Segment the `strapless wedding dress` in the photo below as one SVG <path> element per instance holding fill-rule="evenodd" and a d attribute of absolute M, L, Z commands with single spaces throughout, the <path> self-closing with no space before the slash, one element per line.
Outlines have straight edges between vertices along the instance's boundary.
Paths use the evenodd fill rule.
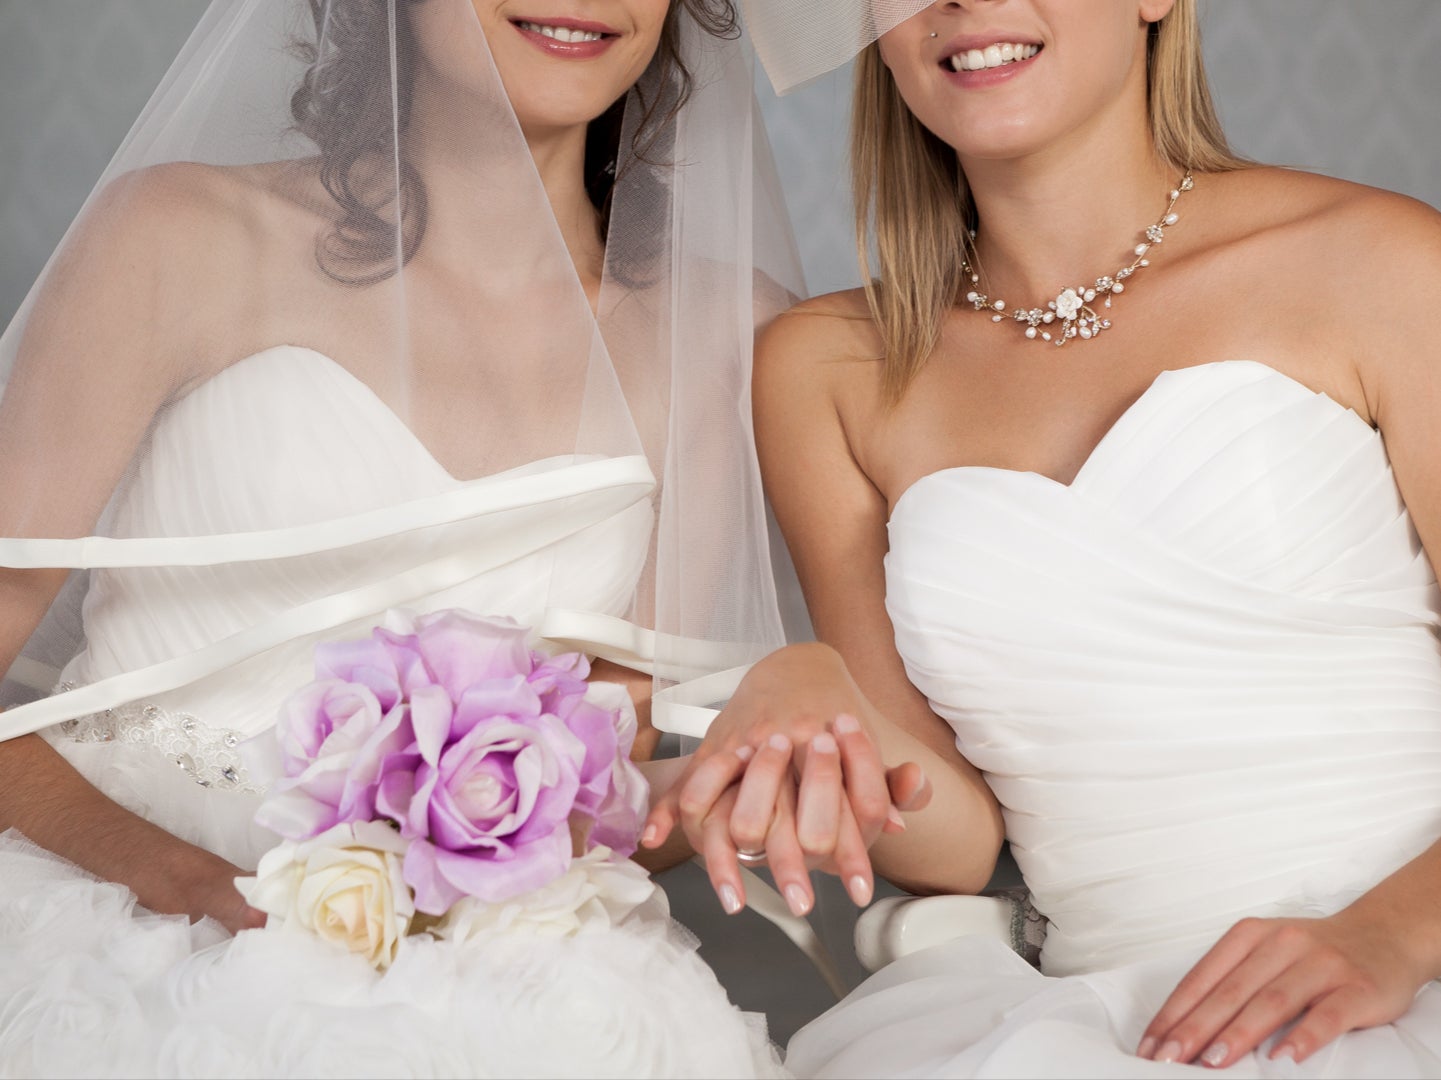
<path fill-rule="evenodd" d="M 0 723 L 69 716 L 43 733 L 101 791 L 170 831 L 249 869 L 277 839 L 251 823 L 259 797 L 280 769 L 271 729 L 279 702 L 310 679 L 314 642 L 367 634 L 390 606 L 423 612 L 456 606 L 541 627 L 558 614 L 567 626 L 620 624 L 650 545 L 652 478 L 643 458 L 555 458 L 468 483 L 452 478 L 366 384 L 320 353 L 284 345 L 240 361 L 178 402 L 155 425 L 151 453 L 111 506 L 114 540 L 98 540 L 84 607 L 85 649 L 62 674 L 68 691 L 3 715 Z M 252 931 L 229 940 L 217 925 L 145 914 L 125 887 L 99 882 L 10 832 L 0 842 L 0 1076 L 258 1076 L 771 1075 L 778 1071 L 760 1019 L 737 1011 L 658 899 L 613 928 L 466 955 L 423 939 L 383 976 L 317 939 Z M 263 561 L 226 561 L 227 546 L 242 534 L 249 550 L 269 544 Z M 235 403 L 251 393 L 267 425 L 250 424 Z M 127 545 L 125 536 L 201 539 Z"/>
<path fill-rule="evenodd" d="M 1141 1061 L 1132 1055 L 1145 1027 L 1183 974 L 1229 926 L 1245 916 L 1326 915 L 1338 909 L 1441 838 L 1441 593 L 1395 484 L 1380 436 L 1354 413 L 1260 363 L 1229 362 L 1165 372 L 1119 420 L 1068 487 L 1036 474 L 964 466 L 924 476 L 898 500 L 890 521 L 886 603 L 910 678 L 955 731 L 960 749 L 984 773 L 1003 807 L 1007 836 L 1037 907 L 1051 921 L 1038 973 L 997 941 L 966 938 L 901 958 L 795 1037 L 786 1064 L 800 1076 L 1202 1076 L 1198 1068 Z M 1300 1066 L 1252 1055 L 1226 1071 L 1231 1076 L 1441 1076 L 1441 992 L 1431 983 L 1397 1024 L 1347 1035 Z"/>

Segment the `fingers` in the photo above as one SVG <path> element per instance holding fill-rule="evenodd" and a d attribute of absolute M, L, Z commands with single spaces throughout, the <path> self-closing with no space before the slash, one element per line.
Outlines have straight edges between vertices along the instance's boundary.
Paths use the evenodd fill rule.
<path fill-rule="evenodd" d="M 713 808 L 699 824 L 697 850 L 703 856 L 708 876 L 724 911 L 731 916 L 738 913 L 745 905 L 745 892 L 735 848 L 730 835 L 730 813 L 736 797 L 736 789 L 728 789 L 716 803 Z"/>
<path fill-rule="evenodd" d="M 1372 1011 L 1373 1000 L 1366 987 L 1351 984 L 1337 989 L 1323 996 L 1312 1005 L 1301 1020 L 1270 1052 L 1271 1060 L 1279 1060 L 1288 1057 L 1299 1063 L 1346 1032 L 1378 1022 Z"/>
<path fill-rule="evenodd" d="M 683 825 L 694 846 L 702 832 L 701 824 L 716 803 L 744 769 L 753 752 L 751 747 L 744 744 L 731 753 L 713 753 L 701 761 L 695 762 L 668 791 L 659 798 L 649 814 L 641 836 L 641 845 L 649 849 L 659 848 L 677 825 Z"/>
<path fill-rule="evenodd" d="M 1182 979 L 1146 1030 L 1137 1052 L 1139 1057 L 1157 1060 L 1190 1060 L 1180 1056 L 1183 1049 L 1171 1035 L 1177 1024 L 1189 1014 L 1249 953 L 1260 940 L 1264 932 L 1261 920 L 1249 919 L 1236 924 L 1217 943 Z"/>
<path fill-rule="evenodd" d="M 1271 1059 L 1302 1060 L 1346 1031 L 1395 1019 L 1410 1002 L 1403 985 L 1401 994 L 1385 993 L 1364 968 L 1365 951 L 1337 945 L 1334 927 L 1321 920 L 1247 919 L 1233 927 L 1180 983 L 1143 1038 L 1137 1055 L 1161 1062 L 1199 1062 L 1213 1068 L 1227 1068 L 1254 1050 L 1283 1027 L 1301 1018 L 1270 1052 Z"/>
<path fill-rule="evenodd" d="M 775 813 L 765 844 L 767 859 L 776 887 L 780 891 L 792 913 L 800 917 L 808 914 L 814 903 L 807 861 L 797 836 L 794 786 L 788 783 L 781 787 L 775 807 Z"/>
<path fill-rule="evenodd" d="M 923 810 L 930 803 L 933 793 L 933 787 L 921 766 L 913 762 L 907 762 L 886 771 L 886 780 L 891 802 L 899 809 L 907 812 Z"/>
<path fill-rule="evenodd" d="M 811 740 L 802 773 L 797 806 L 797 838 L 807 857 L 819 863 L 829 859 L 835 849 L 843 795 L 843 772 L 836 739 L 829 733 L 821 733 Z"/>
<path fill-rule="evenodd" d="M 731 837 L 738 849 L 752 852 L 765 850 L 781 787 L 790 782 L 792 743 L 783 735 L 771 735 L 747 764 L 730 822 Z"/>
<path fill-rule="evenodd" d="M 1217 1067 L 1242 1057 L 1285 1023 L 1290 1022 L 1303 1011 L 1316 992 L 1304 966 L 1295 966 L 1295 955 L 1268 939 L 1225 974 L 1188 1014 L 1160 1037 L 1156 1060 L 1188 1062 L 1199 1056 L 1203 1064 Z"/>
<path fill-rule="evenodd" d="M 837 716 L 831 728 L 838 746 L 844 776 L 846 797 L 861 835 L 872 842 L 887 822 L 892 800 L 887 784 L 886 771 L 877 747 L 854 714 L 842 713 Z"/>
<path fill-rule="evenodd" d="M 849 807 L 842 804 L 833 863 L 834 872 L 839 877 L 852 901 L 859 907 L 866 907 L 873 897 L 874 887 L 873 871 L 868 850 L 860 829 Z"/>

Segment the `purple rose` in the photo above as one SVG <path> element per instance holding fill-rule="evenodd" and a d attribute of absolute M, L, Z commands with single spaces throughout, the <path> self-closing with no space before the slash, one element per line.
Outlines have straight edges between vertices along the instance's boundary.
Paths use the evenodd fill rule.
<path fill-rule="evenodd" d="M 512 619 L 504 617 L 481 617 L 457 610 L 446 610 L 414 618 L 412 633 L 403 635 L 387 630 L 378 630 L 376 635 L 397 648 L 415 648 L 430 675 L 430 681 L 445 688 L 452 701 L 457 703 L 468 690 L 486 681 L 531 673 L 533 665 L 527 642 L 529 630 Z"/>
<path fill-rule="evenodd" d="M 416 741 L 412 749 L 386 759 L 377 800 L 378 810 L 394 818 L 411 844 L 404 866 L 405 881 L 415 890 L 417 910 L 442 915 L 455 901 L 468 894 L 486 902 L 505 901 L 548 883 L 567 871 L 572 853 L 569 819 L 576 802 L 587 747 L 556 718 L 540 712 L 540 699 L 520 675 L 471 686 L 454 709 L 439 688 L 415 695 L 412 704 Z"/>
<path fill-rule="evenodd" d="M 277 783 L 257 813 L 256 821 L 290 840 L 305 840 L 346 821 L 367 821 L 375 816 L 375 793 L 384 759 L 413 743 L 408 707 L 391 695 L 388 710 L 370 685 L 330 678 L 307 685 L 284 702 L 277 729 L 285 778 Z"/>

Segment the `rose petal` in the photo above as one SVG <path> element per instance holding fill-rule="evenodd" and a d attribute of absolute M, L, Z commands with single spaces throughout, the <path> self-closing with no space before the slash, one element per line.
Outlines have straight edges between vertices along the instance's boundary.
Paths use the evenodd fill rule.
<path fill-rule="evenodd" d="M 453 711 L 451 700 L 443 688 L 436 686 L 427 686 L 416 689 L 411 698 L 411 724 L 418 750 L 425 761 L 434 764 L 440 760 L 443 750 L 451 738 Z"/>

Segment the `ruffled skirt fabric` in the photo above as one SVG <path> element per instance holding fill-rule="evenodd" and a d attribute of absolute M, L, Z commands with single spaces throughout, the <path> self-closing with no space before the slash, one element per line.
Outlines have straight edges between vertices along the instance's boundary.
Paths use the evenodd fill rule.
<path fill-rule="evenodd" d="M 844 1001 L 800 1031 L 791 1041 L 785 1065 L 798 1077 L 809 1077 L 1146 1078 L 1215 1076 L 1217 1070 L 1142 1060 L 1133 1055 L 1145 1028 L 1174 987 L 1199 957 L 1190 953 L 1091 974 L 1045 977 L 995 938 L 967 937 L 906 956 L 878 972 Z M 1384 1078 L 1441 1077 L 1441 987 L 1434 983 L 1423 990 L 1406 1016 L 1391 1025 L 1350 1033 L 1302 1063 L 1268 1060 L 1269 1042 L 1223 1072 L 1237 1078 Z"/>
<path fill-rule="evenodd" d="M 508 937 L 465 948 L 416 937 L 382 976 L 360 959 L 307 934 L 249 931 L 232 938 L 217 924 L 147 913 L 125 886 L 100 881 L 12 832 L 0 834 L 0 1077 L 654 1077 L 785 1076 L 759 1016 L 738 1011 L 695 951 L 695 941 L 653 900 L 615 927 L 589 926 L 572 938 Z M 62 751 L 114 799 L 178 834 L 247 867 L 276 840 L 250 824 L 257 797 L 202 788 L 152 752 L 128 745 L 67 745 Z"/>

